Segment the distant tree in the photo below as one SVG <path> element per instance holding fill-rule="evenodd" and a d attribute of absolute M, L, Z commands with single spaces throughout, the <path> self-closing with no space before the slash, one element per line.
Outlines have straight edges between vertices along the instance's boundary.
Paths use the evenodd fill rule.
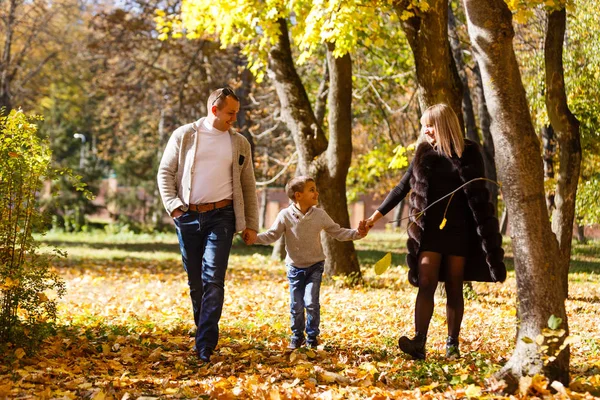
<path fill-rule="evenodd" d="M 49 85 L 54 72 L 58 71 L 57 57 L 64 47 L 65 41 L 65 33 L 75 22 L 72 17 L 78 14 L 78 2 L 70 0 L 60 0 L 52 3 L 42 0 L 25 1 L 21 0 L 8 0 L 0 3 L 0 107 L 4 107 L 8 110 L 19 107 L 33 109 L 40 94 Z"/>

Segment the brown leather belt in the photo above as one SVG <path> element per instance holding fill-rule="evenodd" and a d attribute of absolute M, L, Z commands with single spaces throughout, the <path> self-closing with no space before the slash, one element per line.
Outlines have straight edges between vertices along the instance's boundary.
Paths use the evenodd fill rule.
<path fill-rule="evenodd" d="M 228 206 L 234 203 L 233 202 L 232 200 L 226 199 L 227 200 L 223 200 L 212 203 L 194 204 L 190 204 L 189 206 L 189 210 L 201 213 Z"/>

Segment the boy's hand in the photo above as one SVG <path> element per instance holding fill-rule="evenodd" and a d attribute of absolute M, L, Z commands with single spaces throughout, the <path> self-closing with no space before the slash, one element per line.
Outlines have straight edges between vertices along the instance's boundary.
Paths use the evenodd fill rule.
<path fill-rule="evenodd" d="M 361 220 L 359 223 L 359 225 L 357 230 L 360 236 L 365 237 L 368 233 L 369 229 L 368 228 L 365 220 Z"/>

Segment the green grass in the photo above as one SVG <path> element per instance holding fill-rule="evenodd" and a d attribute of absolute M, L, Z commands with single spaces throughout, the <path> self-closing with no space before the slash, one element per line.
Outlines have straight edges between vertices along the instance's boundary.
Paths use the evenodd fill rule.
<path fill-rule="evenodd" d="M 42 251 L 49 251 L 54 248 L 66 249 L 70 258 L 75 258 L 120 260 L 124 261 L 129 259 L 152 260 L 180 260 L 179 247 L 175 233 L 137 234 L 130 232 L 111 234 L 101 231 L 93 231 L 85 233 L 74 233 L 50 232 L 43 236 L 35 236 L 42 244 Z M 362 269 L 370 268 L 388 252 L 392 253 L 392 266 L 405 265 L 406 247 L 406 233 L 378 232 L 373 232 L 365 238 L 355 242 L 360 264 Z M 586 244 L 573 242 L 570 273 L 574 279 L 586 279 L 578 274 L 595 274 L 600 273 L 600 240 L 591 240 Z M 269 255 L 272 250 L 272 246 L 246 246 L 237 235 L 232 250 L 233 255 L 246 256 L 254 254 Z M 505 263 L 509 271 L 514 271 L 514 264 L 510 239 L 504 238 L 504 247 L 506 251 Z"/>

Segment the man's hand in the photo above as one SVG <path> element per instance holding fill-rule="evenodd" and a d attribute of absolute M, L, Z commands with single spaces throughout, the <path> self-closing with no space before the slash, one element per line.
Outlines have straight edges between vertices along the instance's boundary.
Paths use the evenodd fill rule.
<path fill-rule="evenodd" d="M 242 237 L 244 241 L 247 245 L 251 245 L 255 243 L 257 239 L 257 233 L 256 231 L 252 229 L 246 228 L 242 233 Z"/>
<path fill-rule="evenodd" d="M 173 219 L 177 218 L 185 213 L 180 209 L 178 208 L 172 212 L 171 216 Z"/>

